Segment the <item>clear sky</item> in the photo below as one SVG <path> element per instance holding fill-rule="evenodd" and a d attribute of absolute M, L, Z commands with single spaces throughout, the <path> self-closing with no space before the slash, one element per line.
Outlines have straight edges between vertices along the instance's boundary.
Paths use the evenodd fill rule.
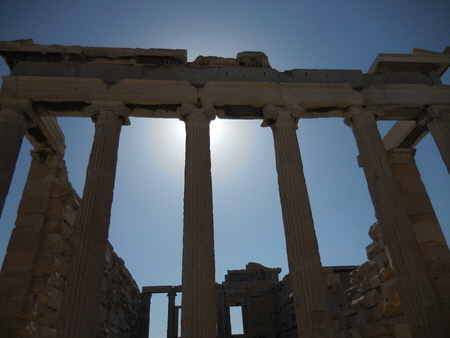
<path fill-rule="evenodd" d="M 234 57 L 241 51 L 263 51 L 268 56 L 271 66 L 280 71 L 298 68 L 333 69 L 357 69 L 366 72 L 378 53 L 409 53 L 415 47 L 441 52 L 450 44 L 450 1 L 270 1 L 226 0 L 222 1 L 126 0 L 81 1 L 43 0 L 26 1 L 0 0 L 0 40 L 33 38 L 35 43 L 113 47 L 166 48 L 187 49 L 189 62 L 199 55 Z M 181 281 L 181 251 L 183 207 L 184 125 L 179 120 L 134 119 L 122 130 L 110 232 L 110 240 L 139 285 L 178 285 Z M 216 280 L 222 282 L 227 269 L 243 269 L 246 263 L 253 261 L 271 267 L 282 267 L 282 276 L 288 272 L 274 158 L 273 140 L 270 129 L 260 127 L 261 121 L 230 121 L 216 120 L 211 123 L 215 237 L 216 247 Z M 356 162 L 357 151 L 352 131 L 339 119 L 300 120 L 298 134 L 322 261 L 323 265 L 356 265 L 366 261 L 365 248 L 370 242 L 367 231 L 375 219 L 363 172 Z M 431 136 L 427 136 L 418 147 L 416 160 L 447 239 L 450 238 L 450 179 Z M 66 159 L 71 182 L 81 196 L 94 127 L 90 119 L 58 119 L 66 135 Z M 29 144 L 25 140 L 0 227 L 0 259 L 4 255 L 30 161 Z M 165 319 L 155 316 L 153 337 L 164 336 Z M 166 307 L 165 297 L 155 297 L 155 306 Z M 0 75 L 8 75 L 8 67 L 0 60 Z M 383 122 L 378 124 L 383 135 L 391 123 Z M 450 84 L 450 74 L 442 78 L 446 84 Z"/>

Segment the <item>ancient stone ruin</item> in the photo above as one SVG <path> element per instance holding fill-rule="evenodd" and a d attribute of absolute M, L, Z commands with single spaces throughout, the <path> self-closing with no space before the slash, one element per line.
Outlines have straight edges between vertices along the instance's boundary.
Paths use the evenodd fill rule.
<path fill-rule="evenodd" d="M 397 337 L 450 337 L 450 252 L 414 161 L 415 146 L 427 132 L 431 133 L 446 165 L 450 171 L 450 86 L 442 84 L 440 78 L 450 64 L 450 48 L 441 53 L 415 49 L 409 54 L 379 54 L 367 74 L 356 70 L 320 70 L 298 69 L 282 72 L 272 69 L 266 56 L 259 52 L 241 52 L 236 58 L 200 57 L 189 64 L 186 50 L 106 48 L 33 44 L 32 39 L 0 43 L 0 52 L 12 72 L 3 78 L 0 101 L 0 213 L 3 208 L 23 138 L 27 137 L 33 146 L 30 169 L 0 277 L 0 337 L 78 338 L 83 337 L 147 338 L 152 293 L 168 294 L 168 337 L 177 337 L 180 317 L 182 338 L 245 337 L 249 338 L 328 337 Z M 141 291 L 107 240 L 120 130 L 128 124 L 130 116 L 153 118 L 180 118 L 186 125 L 185 192 L 182 285 L 144 286 Z M 209 139 L 209 122 L 216 117 L 227 119 L 259 119 L 273 131 L 280 196 L 290 272 L 281 282 L 278 278 L 280 269 L 249 263 L 243 270 L 230 270 L 222 284 L 216 284 L 215 269 Z M 322 267 L 319 255 L 296 132 L 299 119 L 338 116 L 350 127 L 359 150 L 359 162 L 365 174 L 378 221 L 370 227 L 369 235 L 373 242 L 367 247 L 367 261 L 360 266 Z M 83 198 L 79 197 L 70 184 L 64 160 L 64 137 L 55 118 L 66 116 L 91 118 L 96 127 Z M 244 333 L 233 336 L 230 327 L 230 307 L 241 307 Z M 381 140 L 375 120 L 398 120 L 390 132 Z M 181 295 L 181 307 L 174 304 L 176 295 Z"/>

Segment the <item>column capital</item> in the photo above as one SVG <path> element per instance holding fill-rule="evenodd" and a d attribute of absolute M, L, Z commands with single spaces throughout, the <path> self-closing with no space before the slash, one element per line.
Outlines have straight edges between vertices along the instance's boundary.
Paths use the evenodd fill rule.
<path fill-rule="evenodd" d="M 450 115 L 450 105 L 430 105 L 420 114 L 416 121 L 417 125 L 422 126 L 426 126 L 429 122 L 438 120 L 442 120 L 441 118 L 445 116 L 449 117 Z"/>
<path fill-rule="evenodd" d="M 0 106 L 2 114 L 1 113 L 0 119 L 7 119 L 16 118 L 21 115 L 24 116 L 28 124 L 28 127 L 35 127 L 40 124 L 39 115 L 35 112 L 33 104 L 30 100 L 20 99 L 2 99 L 0 102 Z"/>
<path fill-rule="evenodd" d="M 416 153 L 416 149 L 412 148 L 393 148 L 386 151 L 389 161 L 391 165 L 398 164 L 415 164 L 415 160 L 414 158 Z"/>
<path fill-rule="evenodd" d="M 353 117 L 356 116 L 363 116 L 370 119 L 372 117 L 376 120 L 377 120 L 379 116 L 383 116 L 384 112 L 376 107 L 350 106 L 346 111 L 344 115 L 344 122 L 347 126 L 351 127 L 353 123 Z"/>
<path fill-rule="evenodd" d="M 93 101 L 91 105 L 86 107 L 84 110 L 85 113 L 90 116 L 95 123 L 100 122 L 105 122 L 109 121 L 112 117 L 117 116 L 122 120 L 122 125 L 130 125 L 129 114 L 130 116 L 130 109 L 123 104 L 125 103 L 121 102 L 99 101 L 100 102 Z"/>
<path fill-rule="evenodd" d="M 305 109 L 301 106 L 295 105 L 284 107 L 272 105 L 268 105 L 263 108 L 263 112 L 264 120 L 261 126 L 265 127 L 273 125 L 275 121 L 280 122 L 294 122 L 297 129 L 297 122 L 300 117 L 305 113 Z"/>
<path fill-rule="evenodd" d="M 177 112 L 179 115 L 179 119 L 186 122 L 192 120 L 194 115 L 196 121 L 208 121 L 214 120 L 217 115 L 217 112 L 213 105 L 203 105 L 200 109 L 198 106 L 191 103 L 186 102 L 182 103 L 181 107 L 177 108 Z"/>

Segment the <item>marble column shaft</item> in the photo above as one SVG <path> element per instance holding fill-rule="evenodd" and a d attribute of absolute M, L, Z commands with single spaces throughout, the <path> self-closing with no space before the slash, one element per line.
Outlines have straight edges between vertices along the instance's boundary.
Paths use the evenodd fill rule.
<path fill-rule="evenodd" d="M 433 106 L 428 107 L 426 113 L 421 115 L 419 119 L 418 124 L 425 124 L 428 129 L 433 137 L 443 159 L 449 173 L 450 173 L 450 106 L 431 105 Z"/>
<path fill-rule="evenodd" d="M 427 337 L 442 338 L 449 336 L 444 318 L 439 307 L 439 303 L 430 279 L 405 206 L 403 199 L 392 171 L 380 136 L 377 127 L 374 113 L 359 107 L 351 107 L 347 113 L 346 121 L 351 125 L 356 140 L 360 155 L 360 160 L 363 167 L 376 215 L 382 230 L 391 264 L 394 270 L 394 276 L 399 293 L 407 323 L 410 327 L 412 338 L 423 338 Z"/>
<path fill-rule="evenodd" d="M 214 239 L 213 228 L 212 189 L 209 124 L 216 114 L 214 108 L 200 109 L 191 104 L 185 104 L 177 110 L 186 124 L 186 149 L 185 172 L 184 211 L 182 294 L 181 337 L 186 338 L 216 338 L 216 309 L 215 276 Z"/>
<path fill-rule="evenodd" d="M 86 110 L 96 119 L 95 134 L 87 172 L 82 203 L 78 220 L 78 227 L 65 291 L 58 334 L 58 338 L 95 338 L 97 331 L 103 277 L 105 266 L 105 252 L 106 252 L 117 160 L 120 133 L 123 120 L 119 113 L 127 113 L 127 108 L 123 107 L 106 108 L 91 106 Z"/>
<path fill-rule="evenodd" d="M 2 109 L 0 112 L 0 187 L 0 218 L 2 213 L 5 202 L 9 189 L 22 143 L 23 138 L 27 128 L 27 122 L 24 114 L 19 110 L 7 107 Z"/>
<path fill-rule="evenodd" d="M 176 315 L 176 308 L 175 301 L 177 293 L 173 291 L 168 293 L 168 316 L 167 337 L 170 338 L 176 338 L 178 337 L 178 333 L 176 329 L 177 328 Z"/>
<path fill-rule="evenodd" d="M 287 253 L 293 293 L 298 333 L 298 337 L 332 337 L 331 315 L 328 304 L 324 273 L 322 269 L 319 252 L 313 221 L 296 131 L 297 127 L 297 121 L 302 109 L 298 108 L 292 111 L 278 107 L 268 106 L 264 108 L 264 117 L 272 128 L 274 140 L 279 189 L 287 248 Z"/>

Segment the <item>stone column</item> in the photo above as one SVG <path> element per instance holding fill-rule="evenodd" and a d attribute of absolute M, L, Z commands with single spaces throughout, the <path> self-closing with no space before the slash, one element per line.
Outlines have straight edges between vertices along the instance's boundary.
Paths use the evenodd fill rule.
<path fill-rule="evenodd" d="M 26 112 L 31 111 L 31 105 L 12 105 L 2 104 L 0 115 L 0 218 L 2 213 L 2 212 L 14 172 L 16 163 L 20 150 L 23 138 L 27 128 L 27 121 L 25 115 Z"/>
<path fill-rule="evenodd" d="M 80 211 L 73 255 L 71 262 L 68 279 L 66 284 L 62 310 L 58 333 L 58 337 L 65 338 L 96 337 L 101 294 L 106 252 L 115 177 L 120 132 L 129 111 L 125 106 L 90 106 L 85 110 L 92 115 L 96 125 L 95 134 L 87 172 L 82 204 Z"/>
<path fill-rule="evenodd" d="M 185 171 L 184 216 L 183 251 L 181 334 L 183 338 L 216 338 L 216 311 L 214 247 L 211 169 L 209 124 L 216 114 L 214 108 L 205 108 L 201 109 L 191 104 L 185 104 L 177 110 L 186 124 L 186 148 Z"/>
<path fill-rule="evenodd" d="M 356 140 L 360 155 L 360 159 L 366 178 L 377 218 L 382 230 L 391 264 L 394 270 L 394 276 L 402 304 L 407 323 L 409 324 L 412 337 L 421 338 L 429 337 L 442 338 L 449 336 L 444 318 L 439 307 L 439 303 L 430 279 L 403 200 L 392 171 L 380 136 L 377 128 L 374 112 L 360 107 L 350 107 L 346 115 L 346 123 L 351 125 Z"/>
<path fill-rule="evenodd" d="M 444 271 L 450 271 L 450 252 L 440 225 L 425 187 L 421 179 L 419 171 L 414 159 L 416 149 L 408 148 L 395 148 L 386 151 L 395 179 L 397 182 L 406 207 L 407 212 L 416 236 L 420 249 L 433 284 L 438 293 L 442 311 L 450 325 L 450 275 L 441 273 Z"/>
<path fill-rule="evenodd" d="M 150 316 L 151 302 L 152 294 L 150 293 L 141 293 L 141 302 L 139 316 L 139 338 L 149 338 L 150 320 Z"/>
<path fill-rule="evenodd" d="M 303 110 L 300 106 L 288 109 L 271 106 L 266 106 L 263 111 L 265 120 L 264 126 L 268 125 L 272 128 L 274 140 L 279 189 L 287 248 L 287 253 L 293 293 L 298 333 L 298 337 L 331 337 L 331 315 L 328 305 L 325 279 L 322 269 L 307 190 L 296 132 L 298 119 Z"/>
<path fill-rule="evenodd" d="M 448 172 L 450 173 L 450 105 L 430 105 L 427 109 L 419 118 L 417 122 L 420 125 L 425 125 L 432 135 L 443 159 L 447 167 Z"/>
<path fill-rule="evenodd" d="M 175 291 L 172 291 L 167 294 L 168 298 L 168 318 L 167 337 L 170 338 L 177 338 L 178 334 L 177 330 L 176 313 L 176 307 L 175 303 L 176 293 Z"/>

